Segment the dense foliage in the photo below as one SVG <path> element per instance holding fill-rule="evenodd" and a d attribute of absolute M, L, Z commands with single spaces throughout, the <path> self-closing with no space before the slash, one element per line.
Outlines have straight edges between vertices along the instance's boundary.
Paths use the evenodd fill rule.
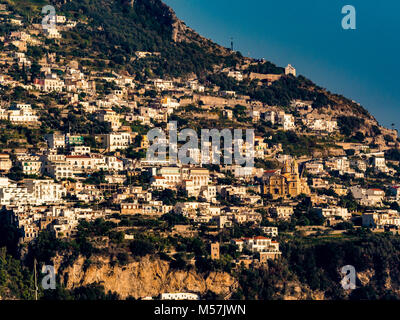
<path fill-rule="evenodd" d="M 395 293 L 400 285 L 400 272 L 399 263 L 400 239 L 387 234 L 379 235 L 359 232 L 353 239 L 330 239 L 325 240 L 293 239 L 282 244 L 283 258 L 278 261 L 270 261 L 267 269 L 242 270 L 239 275 L 240 288 L 234 297 L 252 299 L 277 299 L 283 296 L 278 297 L 276 287 L 285 282 L 299 281 L 304 288 L 306 287 L 314 291 L 324 292 L 326 299 L 342 299 L 346 298 L 358 300 L 363 299 L 399 299 Z M 351 292 L 345 292 L 340 283 L 342 276 L 339 270 L 346 265 L 354 266 L 358 274 L 370 272 L 369 283 L 363 284 L 357 279 L 357 288 Z M 391 289 L 387 289 L 386 282 L 390 281 Z"/>

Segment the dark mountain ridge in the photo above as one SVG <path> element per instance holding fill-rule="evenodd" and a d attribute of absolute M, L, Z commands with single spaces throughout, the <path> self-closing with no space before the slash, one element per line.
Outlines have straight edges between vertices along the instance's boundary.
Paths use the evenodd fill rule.
<path fill-rule="evenodd" d="M 269 62 L 260 62 L 254 59 L 243 57 L 240 52 L 233 52 L 199 35 L 176 16 L 175 12 L 160 0 L 54 0 L 50 1 L 40 0 L 6 0 L 10 6 L 29 21 L 39 23 L 43 17 L 41 10 L 42 6 L 48 3 L 55 5 L 57 13 L 81 21 L 74 30 L 63 32 L 63 38 L 60 44 L 50 44 L 50 50 L 64 56 L 66 60 L 79 60 L 81 64 L 101 68 L 108 67 L 113 70 L 123 70 L 135 76 L 140 80 L 153 77 L 168 78 L 196 78 L 201 81 L 216 85 L 226 90 L 234 90 L 240 94 L 247 95 L 267 105 L 288 106 L 293 99 L 310 100 L 318 113 L 328 113 L 335 117 L 361 118 L 360 124 L 351 135 L 361 132 L 364 136 L 374 138 L 380 135 L 391 135 L 397 140 L 397 133 L 380 127 L 377 121 L 368 111 L 358 104 L 340 95 L 334 94 L 316 85 L 302 76 L 295 77 L 285 76 L 268 87 L 247 79 L 240 83 L 219 72 L 227 68 L 240 68 L 244 74 L 259 70 L 263 73 L 278 73 L 282 69 Z M 160 56 L 154 56 L 143 59 L 136 59 L 135 51 L 160 52 Z M 348 130 L 341 131 L 348 134 Z"/>

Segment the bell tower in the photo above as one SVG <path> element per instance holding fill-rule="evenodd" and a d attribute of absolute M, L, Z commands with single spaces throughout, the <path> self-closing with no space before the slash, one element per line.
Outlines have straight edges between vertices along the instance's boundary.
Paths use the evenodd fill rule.
<path fill-rule="evenodd" d="M 298 175 L 299 174 L 298 165 L 296 160 L 293 160 L 292 164 L 291 165 L 291 173 L 295 175 Z"/>
<path fill-rule="evenodd" d="M 284 163 L 284 168 L 283 166 L 282 174 L 286 174 L 291 173 L 290 162 L 291 161 L 287 160 Z"/>

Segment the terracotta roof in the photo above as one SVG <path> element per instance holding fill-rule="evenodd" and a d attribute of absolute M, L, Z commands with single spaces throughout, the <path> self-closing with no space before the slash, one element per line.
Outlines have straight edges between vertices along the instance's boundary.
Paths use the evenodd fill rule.
<path fill-rule="evenodd" d="M 80 158 L 89 159 L 92 157 L 85 155 L 69 155 L 71 156 L 66 156 L 66 158 L 73 159 L 78 159 Z"/>
<path fill-rule="evenodd" d="M 262 236 L 256 236 L 258 237 L 254 237 L 254 239 L 261 240 L 268 240 L 270 239 Z"/>

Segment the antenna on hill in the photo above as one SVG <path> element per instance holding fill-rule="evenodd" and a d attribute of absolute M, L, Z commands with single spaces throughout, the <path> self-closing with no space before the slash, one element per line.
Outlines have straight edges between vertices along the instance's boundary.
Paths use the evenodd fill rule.
<path fill-rule="evenodd" d="M 234 51 L 234 46 L 233 37 L 231 37 L 231 51 Z"/>

